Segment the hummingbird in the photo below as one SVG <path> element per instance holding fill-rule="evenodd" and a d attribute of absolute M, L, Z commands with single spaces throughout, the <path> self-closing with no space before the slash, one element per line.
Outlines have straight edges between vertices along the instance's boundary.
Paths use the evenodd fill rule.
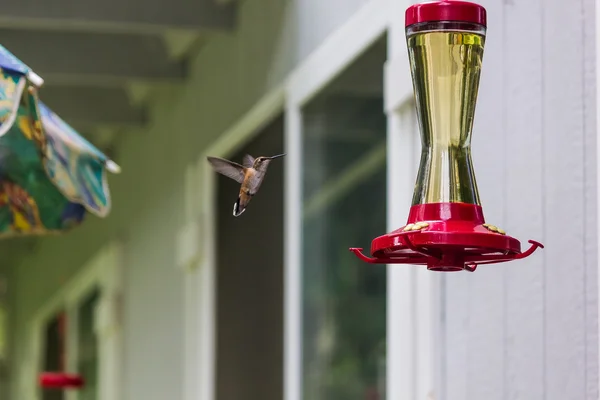
<path fill-rule="evenodd" d="M 281 154 L 269 157 L 261 156 L 255 158 L 247 153 L 243 158 L 243 165 L 221 158 L 208 156 L 207 159 L 215 171 L 236 181 L 241 184 L 238 198 L 233 207 L 233 216 L 237 217 L 241 215 L 245 210 L 253 196 L 257 193 L 265 177 L 270 162 L 275 159 L 283 156 L 286 154 Z"/>

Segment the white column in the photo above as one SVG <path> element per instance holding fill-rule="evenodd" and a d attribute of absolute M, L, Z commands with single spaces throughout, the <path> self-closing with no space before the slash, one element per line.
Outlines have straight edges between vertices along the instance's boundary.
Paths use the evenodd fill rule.
<path fill-rule="evenodd" d="M 597 82 L 600 82 L 600 70 L 598 66 L 600 62 L 600 31 L 598 31 L 598 27 L 600 27 L 600 0 L 596 0 L 595 5 L 596 5 L 596 85 L 596 121 L 600 121 L 600 102 L 597 100 L 600 99 L 600 86 Z M 600 210 L 600 162 L 596 174 L 596 191 L 597 189 L 596 198 L 597 203 L 596 206 L 596 215 Z M 596 159 L 600 158 L 600 131 L 596 127 Z M 600 264 L 598 264 L 598 281 L 596 285 L 598 292 L 598 308 L 600 311 Z M 596 223 L 597 227 L 596 236 L 598 241 L 598 245 L 597 249 L 600 249 L 600 218 L 596 217 Z M 600 389 L 600 369 L 599 367 L 597 376 L 598 382 L 598 386 Z M 596 334 L 600 333 L 600 318 L 598 319 L 599 325 Z M 600 366 L 600 352 L 598 352 L 598 363 Z"/>
<path fill-rule="evenodd" d="M 28 339 L 30 346 L 23 351 L 25 351 L 25 355 L 20 366 L 21 367 L 19 375 L 19 388 L 18 395 L 24 395 L 24 399 L 37 400 L 41 398 L 40 388 L 38 384 L 38 380 L 41 364 L 41 355 L 45 349 L 41 333 L 42 329 L 41 325 L 34 323 L 29 331 L 30 336 Z"/>
<path fill-rule="evenodd" d="M 94 331 L 96 335 L 98 346 L 98 400 L 121 400 L 125 396 L 122 392 L 123 386 L 123 370 L 122 316 L 123 312 L 122 295 L 122 255 L 120 246 L 113 244 L 107 248 L 107 254 L 103 259 L 105 260 L 104 269 L 101 279 L 101 289 L 99 301 L 94 311 Z"/>
<path fill-rule="evenodd" d="M 302 400 L 302 287 L 301 258 L 302 201 L 301 196 L 302 174 L 302 125 L 300 104 L 289 99 L 286 105 L 286 112 L 285 141 L 286 145 L 285 174 L 285 214 L 284 218 L 285 240 L 284 299 L 284 400 Z"/>
<path fill-rule="evenodd" d="M 198 333 L 197 346 L 198 371 L 199 375 L 196 381 L 196 390 L 192 391 L 195 396 L 190 398 L 197 400 L 215 400 L 216 374 L 217 335 L 216 298 L 217 286 L 216 277 L 216 214 L 217 210 L 216 199 L 216 176 L 206 163 L 206 158 L 204 154 L 199 161 L 199 168 L 202 181 L 202 207 L 199 225 L 201 229 L 203 246 L 200 250 L 202 254 L 198 256 L 201 260 L 198 268 L 193 272 L 193 281 L 196 282 L 197 291 L 193 291 L 197 302 L 200 306 L 197 312 L 196 328 Z"/>
<path fill-rule="evenodd" d="M 120 319 L 121 307 L 121 303 L 120 294 L 112 290 L 103 293 L 95 311 L 95 331 L 98 342 L 98 397 L 99 400 L 119 400 L 123 398 L 120 392 L 121 387 L 122 369 L 122 328 Z"/>
<path fill-rule="evenodd" d="M 600 121 L 600 102 L 597 100 L 600 99 L 600 85 L 597 83 L 600 82 L 600 70 L 598 67 L 600 64 L 600 31 L 598 31 L 598 27 L 600 27 L 600 0 L 595 0 L 596 20 L 596 83 L 596 121 Z M 600 163 L 598 163 L 597 172 L 597 208 L 596 210 L 597 216 L 600 211 Z M 597 288 L 598 292 L 597 296 L 598 300 L 598 310 L 600 310 L 600 263 L 598 264 L 597 283 Z M 600 131 L 597 127 L 596 141 L 597 143 L 596 156 L 597 160 L 600 156 Z M 600 218 L 597 217 L 597 250 L 600 249 Z M 598 370 L 597 384 L 600 389 L 600 367 Z M 600 324 L 598 324 L 598 330 L 597 334 L 600 341 Z M 600 352 L 598 352 L 598 362 L 600 366 Z"/>
<path fill-rule="evenodd" d="M 212 214 L 214 185 L 205 167 L 205 156 L 187 166 L 184 178 L 184 205 L 186 222 L 179 230 L 176 241 L 176 266 L 184 275 L 184 325 L 183 330 L 184 352 L 184 371 L 183 382 L 184 400 L 212 399 L 214 363 L 212 357 L 214 350 L 212 333 L 215 328 L 213 318 L 213 300 L 214 286 L 212 281 L 214 252 L 213 218 Z"/>

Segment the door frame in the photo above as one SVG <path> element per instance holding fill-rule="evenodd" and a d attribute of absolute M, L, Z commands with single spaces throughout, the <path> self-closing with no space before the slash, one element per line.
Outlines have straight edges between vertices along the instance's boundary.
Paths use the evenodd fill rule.
<path fill-rule="evenodd" d="M 31 320 L 29 331 L 31 336 L 30 341 L 29 373 L 25 374 L 26 381 L 22 383 L 21 393 L 26 393 L 28 399 L 41 399 L 41 390 L 35 383 L 41 370 L 41 366 L 44 350 L 44 330 L 46 323 L 60 311 L 65 310 L 67 314 L 67 338 L 66 342 L 67 354 L 66 367 L 69 373 L 77 373 L 77 340 L 77 315 L 78 307 L 88 294 L 97 286 L 100 291 L 100 297 L 94 318 L 94 329 L 97 335 L 99 356 L 98 380 L 99 400 L 118 400 L 123 398 L 123 378 L 122 307 L 123 274 L 122 249 L 119 243 L 113 241 L 101 249 L 64 285 L 36 312 Z M 76 400 L 77 392 L 70 391 L 66 393 L 66 400 Z"/>

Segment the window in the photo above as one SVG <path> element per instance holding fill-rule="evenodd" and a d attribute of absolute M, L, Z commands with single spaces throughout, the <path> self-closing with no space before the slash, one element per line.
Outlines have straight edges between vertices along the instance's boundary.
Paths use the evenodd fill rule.
<path fill-rule="evenodd" d="M 386 270 L 384 266 L 374 266 L 363 263 L 348 251 L 349 246 L 369 247 L 372 238 L 386 231 L 386 142 L 387 120 L 384 110 L 383 95 L 383 69 L 387 51 L 387 40 L 383 37 L 361 55 L 358 59 L 302 109 L 303 139 L 303 235 L 302 239 L 303 309 L 303 398 L 312 400 L 385 399 L 386 289 Z"/>

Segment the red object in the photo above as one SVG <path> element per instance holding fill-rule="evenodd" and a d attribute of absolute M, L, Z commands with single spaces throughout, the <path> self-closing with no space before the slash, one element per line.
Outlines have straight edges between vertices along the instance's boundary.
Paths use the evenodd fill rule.
<path fill-rule="evenodd" d="M 405 26 L 407 27 L 414 24 L 426 22 L 445 21 L 453 21 L 479 24 L 485 27 L 487 23 L 486 18 L 486 11 L 484 7 L 478 4 L 464 1 L 454 0 L 444 0 L 412 5 L 406 10 L 405 17 Z"/>
<path fill-rule="evenodd" d="M 527 257 L 539 247 L 543 248 L 542 244 L 530 240 L 531 246 L 526 252 L 521 252 L 520 241 L 505 234 L 491 231 L 486 227 L 481 206 L 464 203 L 432 203 L 415 205 L 411 207 L 407 224 L 426 223 L 424 228 L 414 231 L 404 231 L 404 227 L 374 239 L 371 248 L 372 259 L 363 254 L 360 248 L 350 248 L 361 260 L 371 263 L 427 265 L 428 270 L 439 271 L 475 271 L 478 265 L 504 262 Z"/>
<path fill-rule="evenodd" d="M 45 372 L 40 374 L 39 379 L 39 383 L 42 388 L 51 389 L 49 388 L 60 389 L 78 389 L 82 388 L 85 384 L 84 379 L 79 375 L 74 374 Z"/>

